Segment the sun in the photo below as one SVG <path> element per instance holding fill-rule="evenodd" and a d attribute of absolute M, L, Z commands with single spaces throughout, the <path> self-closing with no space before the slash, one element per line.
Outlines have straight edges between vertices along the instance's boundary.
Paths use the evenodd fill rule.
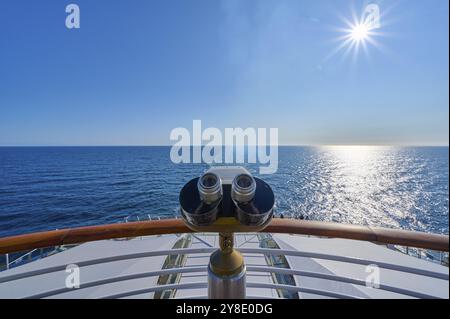
<path fill-rule="evenodd" d="M 358 42 L 365 41 L 369 38 L 370 34 L 370 32 L 369 28 L 365 23 L 361 24 L 354 25 L 350 31 L 350 36 L 352 40 Z"/>
<path fill-rule="evenodd" d="M 332 28 L 340 34 L 332 40 L 338 44 L 326 57 L 325 60 L 326 62 L 339 53 L 342 53 L 342 60 L 346 60 L 350 55 L 352 63 L 356 63 L 361 53 L 366 57 L 367 61 L 371 61 L 370 48 L 374 47 L 380 51 L 385 51 L 382 45 L 378 40 L 385 34 L 381 31 L 380 12 L 379 8 L 374 5 L 369 5 L 364 10 L 361 16 L 358 17 L 358 14 L 353 10 L 352 18 L 345 18 L 344 16 L 340 16 L 344 26 Z"/>
<path fill-rule="evenodd" d="M 356 19 L 353 23 L 348 21 L 347 28 L 339 30 L 344 34 L 338 38 L 342 42 L 335 50 L 332 54 L 335 54 L 339 51 L 344 50 L 344 57 L 352 52 L 355 59 L 361 49 L 368 55 L 368 46 L 373 45 L 377 46 L 379 44 L 373 39 L 376 34 L 371 27 L 370 24 L 363 20 L 357 21 Z"/>

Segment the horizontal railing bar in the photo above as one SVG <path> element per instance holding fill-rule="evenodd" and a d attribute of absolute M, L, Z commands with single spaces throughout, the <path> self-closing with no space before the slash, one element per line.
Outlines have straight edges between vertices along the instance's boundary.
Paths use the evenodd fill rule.
<path fill-rule="evenodd" d="M 155 286 L 132 291 L 129 291 L 111 295 L 100 297 L 95 299 L 117 299 L 131 296 L 136 295 L 161 291 L 165 290 L 178 289 L 176 290 L 190 289 L 207 288 L 207 282 L 197 282 L 195 283 L 173 284 Z"/>
<path fill-rule="evenodd" d="M 167 220 L 157 220 L 136 222 L 120 223 L 104 225 L 82 227 L 40 232 L 15 236 L 0 238 L 0 254 L 2 254 L 47 247 L 82 243 L 107 239 L 130 238 L 145 236 L 169 234 L 189 233 L 193 232 L 183 222 L 181 219 L 169 219 Z"/>
<path fill-rule="evenodd" d="M 118 276 L 89 282 L 85 283 L 81 283 L 79 288 L 75 289 L 80 290 L 107 284 L 120 282 L 129 280 L 140 279 L 148 277 L 160 276 L 165 275 L 187 273 L 202 272 L 206 272 L 207 268 L 206 266 L 187 268 L 186 267 L 178 268 L 164 269 L 155 271 L 140 273 Z M 22 299 L 37 299 L 44 298 L 68 292 L 74 291 L 74 289 L 65 287 L 27 296 Z"/>
<path fill-rule="evenodd" d="M 319 221 L 303 220 L 279 219 L 274 219 L 264 231 L 272 233 L 279 233 L 309 235 L 323 237 L 337 238 L 366 241 L 382 244 L 394 244 L 404 246 L 434 250 L 439 251 L 449 251 L 449 235 L 444 235 L 434 234 L 415 231 L 391 229 L 378 227 L 345 224 Z"/>
<path fill-rule="evenodd" d="M 115 256 L 105 257 L 89 260 L 76 262 L 76 261 L 70 263 L 78 265 L 78 267 L 84 267 L 91 266 L 104 263 L 128 260 L 133 259 L 162 256 L 173 255 L 189 254 L 206 253 L 211 253 L 217 249 L 208 247 L 206 248 L 184 249 L 175 249 L 144 252 L 119 255 Z M 42 275 L 54 272 L 66 270 L 67 265 L 59 265 L 50 267 L 34 270 L 26 272 L 3 276 L 0 272 L 0 283 L 16 280 L 32 276 Z"/>
<path fill-rule="evenodd" d="M 296 275 L 311 278 L 315 278 L 357 285 L 367 287 L 367 282 L 363 280 L 328 274 L 313 272 L 304 271 L 286 268 L 280 268 L 261 266 L 254 266 L 250 267 L 246 267 L 248 271 L 265 272 L 270 272 L 278 274 L 291 275 Z M 379 284 L 378 288 L 372 288 L 379 290 L 387 291 L 417 298 L 424 299 L 434 299 L 437 297 L 430 295 L 421 293 L 405 289 L 383 284 Z"/>
<path fill-rule="evenodd" d="M 280 255 L 298 257 L 303 257 L 316 259 L 327 260 L 362 265 L 366 266 L 374 264 L 380 268 L 408 273 L 445 280 L 449 280 L 449 274 L 410 267 L 378 261 L 359 258 L 325 254 L 319 253 L 280 249 L 252 248 L 243 248 L 238 250 L 243 253 L 258 253 L 266 255 Z"/>
<path fill-rule="evenodd" d="M 153 235 L 187 233 L 192 232 L 181 219 L 170 219 L 166 220 L 156 220 L 105 225 L 84 227 L 43 232 L 0 238 L 0 254 L 2 254 L 47 247 L 118 238 L 128 238 Z M 449 252 L 449 236 L 402 230 L 385 229 L 383 228 L 314 221 L 283 219 L 272 219 L 270 224 L 265 228 L 263 232 L 307 235 L 358 240 L 397 245 Z M 211 225 L 211 232 L 217 232 L 215 228 Z"/>
<path fill-rule="evenodd" d="M 118 276 L 85 283 L 82 283 L 77 290 L 113 283 L 124 281 L 171 274 L 185 273 L 206 272 L 207 266 L 196 266 L 198 267 L 186 268 L 187 267 L 167 269 L 149 272 Z M 286 268 L 281 268 L 265 266 L 247 266 L 247 272 L 263 272 L 290 275 L 297 275 L 305 277 L 322 279 L 353 284 L 361 286 L 366 286 L 366 281 L 363 280 L 328 274 L 304 271 Z M 425 299 L 436 298 L 435 296 L 430 295 L 382 284 L 381 283 L 377 289 L 387 291 L 417 298 Z M 44 298 L 72 291 L 73 289 L 64 287 L 28 296 L 23 299 L 33 299 Z"/>
<path fill-rule="evenodd" d="M 344 299 L 361 299 L 363 298 L 350 295 L 344 294 L 328 291 L 312 288 L 301 287 L 295 286 L 278 284 L 264 283 L 247 283 L 246 287 L 253 288 L 258 288 L 279 289 L 304 293 L 309 293 L 333 298 Z"/>
<path fill-rule="evenodd" d="M 448 274 L 425 270 L 377 261 L 357 258 L 308 252 L 297 251 L 276 249 L 254 248 L 240 248 L 239 251 L 244 254 L 251 253 L 256 253 L 266 255 L 281 255 L 299 257 L 311 258 L 357 264 L 365 266 L 375 264 L 381 268 L 408 273 L 435 278 L 445 280 L 449 280 Z M 199 253 L 212 253 L 216 248 L 209 248 L 201 248 L 177 249 L 128 254 L 95 259 L 91 260 L 76 262 L 71 262 L 76 264 L 80 267 L 90 266 L 110 262 L 159 256 L 170 255 L 196 254 Z M 43 268 L 31 271 L 4 276 L 0 277 L 0 283 L 7 282 L 33 276 L 41 275 L 53 272 L 65 270 L 67 265 L 52 266 L 54 267 Z"/>
<path fill-rule="evenodd" d="M 99 299 L 116 299 L 138 295 L 142 294 L 175 289 L 179 290 L 190 289 L 207 288 L 207 282 L 203 283 L 199 282 L 197 283 L 175 284 L 157 286 L 131 291 L 115 294 L 98 298 Z M 292 291 L 299 292 L 308 293 L 335 298 L 346 299 L 361 299 L 360 297 L 320 290 L 318 289 L 308 288 L 293 286 L 276 284 L 262 283 L 255 283 L 249 282 L 246 286 L 250 288 L 256 288 L 279 289 Z"/>

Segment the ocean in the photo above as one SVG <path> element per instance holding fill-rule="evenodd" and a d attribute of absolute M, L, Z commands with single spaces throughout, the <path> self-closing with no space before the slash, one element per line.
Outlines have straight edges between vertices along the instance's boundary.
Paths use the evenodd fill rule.
<path fill-rule="evenodd" d="M 170 147 L 1 147 L 0 152 L 0 237 L 31 232 L 98 224 L 122 222 L 127 218 L 131 220 L 169 216 L 179 214 L 178 195 L 182 186 L 209 167 L 205 164 L 173 164 L 170 159 Z M 252 173 L 268 182 L 274 190 L 276 198 L 276 214 L 282 214 L 288 217 L 301 216 L 307 219 L 415 230 L 445 234 L 449 233 L 449 147 L 350 147 L 279 147 L 278 172 L 272 175 L 259 175 L 259 166 L 254 164 L 245 165 Z"/>

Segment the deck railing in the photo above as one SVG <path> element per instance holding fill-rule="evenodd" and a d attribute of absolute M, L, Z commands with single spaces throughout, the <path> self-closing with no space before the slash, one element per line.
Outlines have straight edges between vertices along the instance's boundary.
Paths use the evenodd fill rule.
<path fill-rule="evenodd" d="M 0 238 L 0 254 L 4 254 L 41 248 L 74 244 L 107 239 L 122 238 L 129 238 L 143 236 L 169 234 L 191 233 L 193 231 L 187 227 L 181 219 L 155 220 L 112 224 L 108 225 L 92 226 L 43 232 Z M 334 223 L 276 218 L 263 231 L 269 233 L 278 233 L 306 235 L 367 241 L 383 244 L 397 245 L 449 252 L 449 236 L 401 230 L 388 229 L 376 227 L 349 225 Z M 211 232 L 215 232 L 214 226 L 211 226 Z"/>
<path fill-rule="evenodd" d="M 238 250 L 243 254 L 282 255 L 293 257 L 304 257 L 350 264 L 365 265 L 375 264 L 383 269 L 443 280 L 449 281 L 449 275 L 445 273 L 398 265 L 370 259 L 365 259 L 328 254 L 317 253 L 295 250 L 256 248 L 242 248 Z M 135 259 L 180 254 L 186 255 L 212 253 L 216 248 L 211 247 L 203 248 L 189 248 L 164 250 L 125 254 L 82 261 L 75 263 L 80 267 L 84 267 Z M 132 280 L 171 274 L 202 273 L 206 276 L 206 264 L 193 267 L 183 267 L 128 274 L 99 279 L 92 281 L 82 282 L 77 290 Z M 362 287 L 367 287 L 367 280 L 326 273 L 268 266 L 254 266 L 248 265 L 247 272 L 270 273 L 299 276 L 355 285 Z M 275 290 L 279 289 L 334 298 L 358 299 L 360 296 L 334 291 L 325 290 L 304 286 L 287 285 L 272 283 L 248 282 L 246 287 Z M 173 289 L 180 290 L 189 289 L 206 288 L 207 284 L 206 280 L 200 280 L 189 283 L 178 283 L 152 286 L 137 290 L 128 290 L 98 297 L 103 299 L 114 298 L 123 298 Z M 66 265 L 64 264 L 8 275 L 0 277 L 0 284 L 34 276 L 39 276 L 66 270 Z M 436 297 L 415 291 L 389 285 L 381 284 L 377 289 L 396 294 L 417 298 L 434 298 Z M 26 296 L 24 298 L 45 298 L 71 292 L 73 289 L 65 287 L 61 287 Z M 202 298 L 207 296 L 191 296 L 191 298 Z"/>

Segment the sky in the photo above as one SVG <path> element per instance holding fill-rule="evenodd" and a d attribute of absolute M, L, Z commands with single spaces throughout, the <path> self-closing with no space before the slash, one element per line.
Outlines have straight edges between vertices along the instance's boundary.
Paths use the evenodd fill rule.
<path fill-rule="evenodd" d="M 387 0 L 383 1 L 331 0 L 101 0 L 47 0 L 43 1 L 1 0 L 0 5 L 0 146 L 73 145 L 170 145 L 170 132 L 177 127 L 192 129 L 192 120 L 201 120 L 204 128 L 279 128 L 279 144 L 292 145 L 350 144 L 417 145 L 449 145 L 449 2 L 445 0 Z M 348 22 L 360 17 L 368 3 L 378 4 L 381 14 L 381 25 L 365 43 L 365 50 L 346 47 L 337 50 L 344 42 Z M 71 2 L 80 7 L 80 29 L 67 29 L 65 8 Z"/>

